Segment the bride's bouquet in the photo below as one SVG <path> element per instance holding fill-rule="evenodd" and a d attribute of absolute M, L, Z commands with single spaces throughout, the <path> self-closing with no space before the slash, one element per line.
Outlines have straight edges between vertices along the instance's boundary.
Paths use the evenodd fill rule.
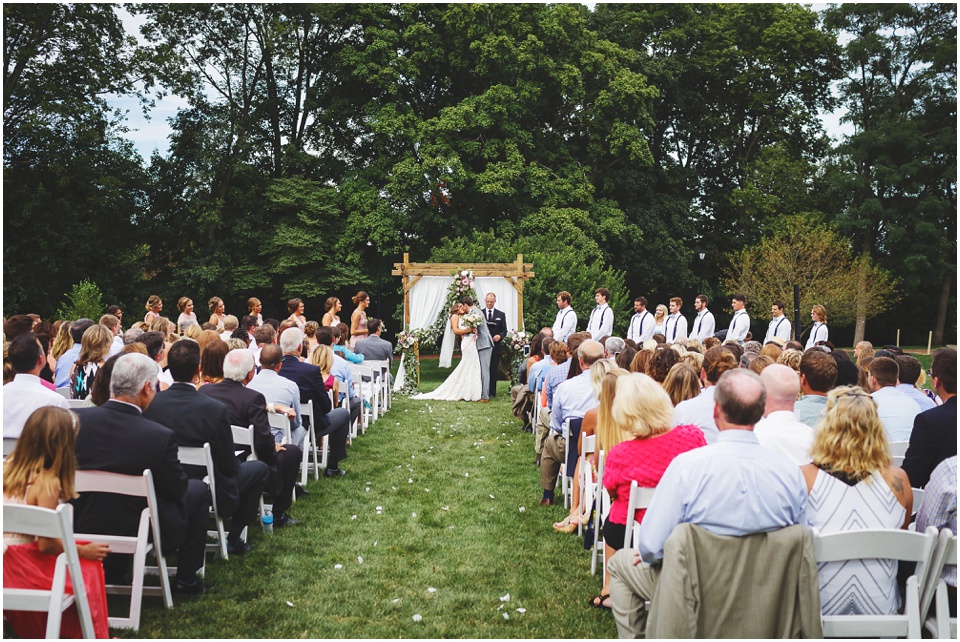
<path fill-rule="evenodd" d="M 486 322 L 484 317 L 478 310 L 474 309 L 464 316 L 461 319 L 464 325 L 472 329 L 475 329 Z"/>

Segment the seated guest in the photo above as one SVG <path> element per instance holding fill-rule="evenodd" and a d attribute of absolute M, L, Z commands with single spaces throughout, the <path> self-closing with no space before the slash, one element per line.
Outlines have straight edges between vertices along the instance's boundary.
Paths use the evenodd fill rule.
<path fill-rule="evenodd" d="M 781 364 L 772 364 L 759 373 L 766 391 L 766 403 L 763 418 L 755 426 L 754 433 L 762 446 L 778 452 L 799 466 L 810 463 L 809 451 L 814 435 L 813 428 L 795 418 L 794 408 L 800 389 L 800 383 L 793 369 Z"/>
<path fill-rule="evenodd" d="M 4 503 L 34 506 L 55 510 L 59 504 L 76 498 L 75 483 L 76 458 L 74 450 L 76 434 L 76 416 L 66 410 L 50 406 L 39 409 L 29 416 L 17 445 L 3 464 Z M 4 589 L 49 590 L 58 567 L 57 558 L 64 550 L 62 541 L 56 538 L 37 537 L 4 532 Z M 102 561 L 110 551 L 106 543 L 76 541 L 76 547 L 96 637 L 108 638 L 108 615 Z M 4 621 L 19 638 L 44 638 L 47 624 L 47 612 L 5 610 Z M 84 637 L 75 603 L 63 614 L 58 637 L 77 638 Z"/>
<path fill-rule="evenodd" d="M 100 318 L 98 323 L 108 329 L 113 336 L 111 348 L 108 353 L 108 358 L 120 353 L 124 345 L 123 337 L 121 335 L 122 329 L 120 323 L 120 319 L 113 315 L 105 314 Z"/>
<path fill-rule="evenodd" d="M 777 363 L 785 365 L 792 368 L 796 372 L 799 378 L 800 372 L 800 363 L 803 356 L 803 352 L 799 350 L 789 349 L 785 349 L 777 359 Z"/>
<path fill-rule="evenodd" d="M 276 343 L 277 337 L 277 332 L 270 324 L 263 324 L 255 329 L 253 333 L 254 340 L 250 343 L 249 348 L 254 357 L 255 365 L 259 368 L 261 367 L 260 358 L 261 351 L 264 346 Z"/>
<path fill-rule="evenodd" d="M 201 351 L 201 377 L 199 386 L 212 383 L 218 383 L 223 380 L 223 366 L 225 357 L 230 350 L 229 345 L 223 340 L 218 339 L 206 345 Z"/>
<path fill-rule="evenodd" d="M 258 326 L 258 321 L 256 316 L 247 314 L 240 321 L 240 329 L 247 333 L 247 340 L 251 348 L 255 348 L 256 344 L 254 332 Z"/>
<path fill-rule="evenodd" d="M 878 414 L 886 432 L 888 440 L 892 442 L 909 441 L 915 417 L 921 412 L 920 406 L 907 395 L 896 388 L 899 382 L 899 367 L 894 359 L 882 357 L 871 362 L 869 370 L 870 376 L 871 396 L 876 403 Z"/>
<path fill-rule="evenodd" d="M 701 384 L 697 372 L 685 362 L 672 365 L 663 383 L 663 388 L 670 398 L 673 407 L 684 401 L 697 397 L 701 392 Z"/>
<path fill-rule="evenodd" d="M 223 318 L 223 322 L 222 327 L 214 323 L 211 323 L 220 334 L 221 339 L 225 341 L 228 340 L 239 327 L 239 319 L 234 315 L 225 315 Z"/>
<path fill-rule="evenodd" d="M 274 496 L 273 510 L 276 527 L 280 528 L 300 523 L 289 515 L 289 509 L 292 503 L 292 495 L 302 457 L 302 450 L 293 444 L 283 445 L 276 443 L 272 434 L 266 414 L 266 402 L 262 394 L 246 387 L 256 374 L 251 353 L 247 350 L 232 350 L 226 355 L 223 367 L 224 379 L 218 383 L 201 386 L 199 392 L 220 402 L 227 407 L 229 424 L 246 427 L 252 425 L 254 430 L 254 447 L 258 459 L 269 466 L 269 478 L 266 485 L 266 492 Z"/>
<path fill-rule="evenodd" d="M 358 354 L 352 350 L 347 344 L 347 325 L 342 323 L 331 328 L 334 336 L 335 342 L 332 347 L 335 353 L 347 361 L 356 364 L 363 363 L 365 358 L 362 354 Z"/>
<path fill-rule="evenodd" d="M 704 356 L 703 367 L 700 373 L 700 378 L 703 384 L 703 391 L 696 397 L 682 402 L 674 409 L 672 422 L 673 426 L 693 424 L 699 427 L 704 434 L 706 443 L 710 444 L 716 441 L 719 433 L 714 416 L 715 401 L 714 396 L 716 384 L 724 373 L 737 368 L 736 358 L 721 346 L 708 349 Z"/>
<path fill-rule="evenodd" d="M 606 337 L 603 343 L 605 354 L 605 358 L 615 361 L 617 357 L 623 350 L 626 344 L 622 338 L 610 336 L 611 337 Z"/>
<path fill-rule="evenodd" d="M 70 376 L 74 365 L 80 354 L 82 338 L 85 331 L 95 323 L 90 319 L 82 318 L 73 322 L 69 328 L 69 333 L 74 345 L 58 358 L 55 371 L 55 386 L 59 388 L 70 386 Z"/>
<path fill-rule="evenodd" d="M 371 316 L 368 321 L 368 334 L 367 338 L 359 339 L 356 343 L 356 352 L 368 360 L 389 361 L 392 366 L 393 358 L 393 348 L 392 344 L 381 337 L 382 325 L 382 320 Z"/>
<path fill-rule="evenodd" d="M 137 327 L 133 327 L 123 333 L 123 341 L 124 345 L 128 345 L 140 341 L 140 337 L 144 334 L 143 330 Z"/>
<path fill-rule="evenodd" d="M 733 367 L 718 379 L 715 394 L 719 435 L 715 443 L 677 455 L 663 474 L 639 529 L 641 563 L 631 546 L 614 554 L 609 563 L 611 604 L 620 638 L 639 638 L 646 630 L 646 601 L 654 595 L 666 540 L 679 523 L 693 523 L 716 535 L 739 536 L 772 531 L 805 522 L 807 491 L 799 468 L 784 458 L 762 447 L 751 431 L 765 408 L 765 392 L 759 377 L 750 371 Z"/>
<path fill-rule="evenodd" d="M 150 331 L 144 333 L 140 338 L 140 342 L 146 346 L 148 352 L 148 356 L 158 364 L 160 371 L 158 376 L 159 386 L 159 390 L 165 390 L 174 381 L 166 369 L 167 365 L 167 351 L 168 347 L 165 336 L 162 332 L 154 331 Z"/>
<path fill-rule="evenodd" d="M 70 406 L 64 397 L 42 385 L 39 374 L 47 363 L 39 342 L 33 333 L 29 332 L 18 336 L 10 342 L 7 351 L 7 357 L 15 373 L 14 380 L 3 386 L 3 438 L 18 438 L 28 418 L 39 408 L 46 406 L 53 406 L 69 410 Z"/>
<path fill-rule="evenodd" d="M 555 340 L 550 346 L 550 361 L 544 360 L 546 366 L 541 369 L 534 381 L 534 387 L 540 391 L 535 402 L 540 405 L 536 423 L 534 427 L 536 460 L 535 464 L 539 467 L 543 443 L 550 431 L 548 396 L 546 390 L 546 381 L 555 370 L 571 357 L 566 342 Z"/>
<path fill-rule="evenodd" d="M 300 361 L 299 357 L 303 341 L 302 332 L 297 328 L 290 328 L 281 335 L 280 344 L 283 354 L 279 375 L 291 381 L 298 387 L 301 405 L 313 402 L 314 433 L 318 441 L 324 436 L 329 436 L 329 452 L 328 465 L 324 473 L 328 477 L 343 476 L 346 472 L 339 468 L 339 462 L 346 458 L 346 441 L 348 437 L 351 417 L 349 412 L 344 408 L 333 408 L 319 369 L 315 366 Z M 306 427 L 311 427 L 307 422 Z"/>
<path fill-rule="evenodd" d="M 899 369 L 899 382 L 896 388 L 908 396 L 919 405 L 922 411 L 930 410 L 936 407 L 936 403 L 917 387 L 917 381 L 920 379 L 922 368 L 918 360 L 914 357 L 910 355 L 899 355 L 895 359 Z"/>
<path fill-rule="evenodd" d="M 352 375 L 347 361 L 342 357 L 334 352 L 334 363 L 331 371 L 336 380 L 340 383 L 339 390 L 339 403 L 343 404 L 344 400 L 348 399 L 350 411 L 350 426 L 358 420 L 361 410 L 361 402 L 355 391 Z M 319 345 L 325 345 L 332 348 L 335 341 L 334 327 L 320 327 L 317 332 L 317 340 Z"/>
<path fill-rule="evenodd" d="M 608 490 L 612 502 L 608 516 L 603 526 L 604 556 L 607 561 L 619 550 L 631 544 L 624 541 L 627 520 L 635 520 L 642 523 L 646 511 L 640 508 L 635 515 L 627 515 L 631 482 L 636 481 L 640 488 L 655 488 L 670 462 L 681 453 L 706 445 L 703 433 L 695 425 L 682 425 L 671 429 L 672 407 L 669 397 L 655 381 L 646 375 L 634 373 L 618 379 L 612 411 L 614 423 L 631 432 L 635 438 L 616 445 L 607 455 L 603 480 L 604 487 Z M 609 575 L 600 595 L 591 601 L 592 606 L 609 608 Z"/>
<path fill-rule="evenodd" d="M 647 363 L 645 373 L 652 378 L 658 383 L 662 385 L 672 366 L 680 361 L 679 355 L 672 349 L 667 347 L 657 349 L 651 358 Z"/>
<path fill-rule="evenodd" d="M 267 411 L 287 415 L 290 423 L 291 441 L 302 449 L 307 432 L 302 426 L 300 398 L 300 391 L 296 383 L 278 374 L 284 354 L 279 345 L 268 344 L 261 350 L 261 370 L 248 385 L 249 389 L 259 391 L 267 401 Z M 275 440 L 280 444 L 285 436 L 284 431 L 272 429 Z"/>
<path fill-rule="evenodd" d="M 316 332 L 320 326 L 320 324 L 311 320 L 306 323 L 304 327 L 304 342 L 306 354 L 305 358 L 309 359 L 310 356 L 319 344 L 317 343 L 316 336 Z"/>
<path fill-rule="evenodd" d="M 833 390 L 828 396 L 826 417 L 819 425 L 811 450 L 812 463 L 801 467 L 810 495 L 807 510 L 808 523 L 815 533 L 822 534 L 863 529 L 906 529 L 910 520 L 913 498 L 910 482 L 903 470 L 892 464 L 887 440 L 875 405 L 861 388 L 844 387 Z M 898 613 L 900 606 L 896 585 L 897 561 L 880 559 L 849 562 L 818 563 L 822 614 L 827 615 L 863 614 L 892 615 Z"/>
<path fill-rule="evenodd" d="M 633 347 L 629 345 L 625 345 L 623 350 L 617 355 L 615 361 L 618 366 L 623 369 L 629 371 L 629 367 L 637 353 L 637 350 Z"/>
<path fill-rule="evenodd" d="M 803 396 L 797 401 L 794 407 L 794 412 L 797 419 L 814 429 L 825 413 L 827 394 L 835 385 L 838 373 L 837 362 L 828 354 L 819 350 L 813 350 L 803 353 L 799 367 L 801 392 Z"/>
<path fill-rule="evenodd" d="M 934 352 L 931 369 L 933 390 L 942 401 L 942 405 L 916 415 L 902 467 L 909 477 L 913 487 L 924 487 L 934 468 L 944 459 L 957 455 L 957 351 L 947 348 L 940 348 Z"/>
<path fill-rule="evenodd" d="M 320 370 L 324 383 L 325 388 L 328 392 L 333 390 L 334 399 L 339 399 L 339 383 L 333 375 L 332 370 L 334 362 L 334 354 L 332 350 L 329 346 L 319 345 L 311 354 L 308 360 L 309 364 L 317 366 Z"/>
<path fill-rule="evenodd" d="M 925 495 L 916 518 L 916 532 L 922 533 L 931 525 L 938 529 L 949 528 L 956 537 L 957 531 L 957 458 L 954 454 L 937 465 L 930 477 L 925 490 Z M 957 609 L 956 576 L 956 565 L 946 565 L 943 570 L 941 577 L 946 582 L 948 591 L 948 602 L 951 617 L 956 617 Z"/>
<path fill-rule="evenodd" d="M 84 333 L 81 343 L 81 350 L 70 374 L 70 380 L 71 398 L 84 400 L 89 394 L 98 370 L 103 364 L 112 345 L 113 337 L 112 332 L 102 325 L 96 324 L 89 327 Z"/>
<path fill-rule="evenodd" d="M 141 416 L 156 396 L 158 369 L 155 361 L 142 354 L 126 354 L 118 357 L 112 372 L 110 400 L 98 407 L 76 410 L 80 426 L 75 445 L 78 470 L 99 470 L 129 475 L 141 475 L 145 469 L 151 469 L 158 503 L 158 516 L 164 552 L 178 551 L 177 576 L 172 588 L 175 593 L 193 595 L 203 592 L 203 585 L 196 573 L 203 565 L 210 500 L 208 487 L 200 480 L 188 479 L 179 462 L 177 435 L 168 428 Z M 136 535 L 145 501 L 141 498 L 97 493 L 85 493 L 76 502 L 75 531 L 127 536 Z M 127 555 L 117 559 L 112 556 L 104 562 L 107 579 L 124 575 Z"/>
<path fill-rule="evenodd" d="M 269 476 L 269 470 L 265 462 L 252 460 L 239 463 L 235 455 L 232 432 L 226 406 L 198 392 L 194 385 L 200 375 L 200 348 L 194 341 L 179 341 L 169 348 L 168 366 L 175 383 L 166 390 L 158 394 L 142 416 L 169 428 L 175 433 L 178 446 L 201 447 L 206 443 L 210 444 L 213 459 L 218 512 L 222 517 L 230 519 L 230 527 L 227 537 L 228 552 L 232 555 L 243 555 L 253 547 L 241 540 L 241 532 L 256 520 L 259 502 Z M 188 478 L 202 480 L 207 474 L 206 467 L 184 466 Z"/>

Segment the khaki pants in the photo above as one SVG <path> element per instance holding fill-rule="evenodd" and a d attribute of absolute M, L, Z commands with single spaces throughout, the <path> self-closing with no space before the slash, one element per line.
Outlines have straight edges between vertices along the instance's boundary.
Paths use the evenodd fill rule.
<path fill-rule="evenodd" d="M 542 408 L 539 413 L 536 425 L 534 429 L 536 435 L 535 442 L 535 451 L 538 455 L 542 453 L 544 440 L 545 440 L 550 432 L 550 417 L 551 413 L 549 408 Z"/>
<path fill-rule="evenodd" d="M 541 486 L 543 490 L 553 490 L 556 486 L 561 464 L 564 461 L 566 440 L 558 433 L 550 431 L 544 442 L 541 454 L 541 460 L 540 464 L 541 472 Z"/>
<path fill-rule="evenodd" d="M 616 622 L 619 638 L 624 639 L 644 638 L 647 621 L 647 611 L 645 602 L 650 600 L 655 592 L 660 572 L 660 567 L 652 567 L 641 561 L 634 565 L 639 555 L 633 547 L 627 547 L 616 552 L 607 563 L 607 570 L 610 580 L 611 607 Z"/>

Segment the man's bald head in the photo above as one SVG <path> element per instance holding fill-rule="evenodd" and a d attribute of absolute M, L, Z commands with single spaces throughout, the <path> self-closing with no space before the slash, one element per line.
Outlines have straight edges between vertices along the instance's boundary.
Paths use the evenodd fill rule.
<path fill-rule="evenodd" d="M 793 411 L 795 402 L 800 392 L 800 384 L 798 374 L 791 368 L 782 364 L 772 364 L 763 369 L 759 376 L 766 392 L 765 414 L 780 410 Z"/>
<path fill-rule="evenodd" d="M 581 361 L 585 370 L 604 357 L 604 348 L 602 344 L 592 339 L 588 339 L 580 344 L 577 354 Z"/>
<path fill-rule="evenodd" d="M 283 351 L 279 345 L 270 343 L 262 347 L 260 357 L 261 366 L 266 369 L 277 370 L 283 358 Z"/>
<path fill-rule="evenodd" d="M 724 373 L 718 381 L 715 396 L 716 407 L 715 418 L 719 430 L 738 429 L 752 430 L 755 423 L 762 418 L 766 401 L 766 393 L 759 375 L 747 369 L 734 369 Z"/>

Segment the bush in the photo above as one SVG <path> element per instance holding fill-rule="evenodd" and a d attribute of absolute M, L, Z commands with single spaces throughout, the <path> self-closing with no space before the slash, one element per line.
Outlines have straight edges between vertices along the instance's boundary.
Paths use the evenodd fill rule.
<path fill-rule="evenodd" d="M 104 308 L 102 301 L 103 296 L 98 286 L 91 281 L 85 279 L 74 285 L 65 296 L 66 300 L 57 311 L 58 318 L 66 320 L 75 320 L 81 318 L 89 318 L 95 321 L 102 315 Z"/>

